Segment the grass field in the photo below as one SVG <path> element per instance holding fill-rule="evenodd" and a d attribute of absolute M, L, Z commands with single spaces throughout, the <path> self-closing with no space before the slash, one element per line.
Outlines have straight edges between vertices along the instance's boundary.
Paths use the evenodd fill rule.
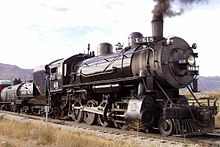
<path fill-rule="evenodd" d="M 14 121 L 8 120 L 0 119 L 0 146 L 5 147 L 23 147 L 27 146 L 27 147 L 31 146 L 32 147 L 36 146 L 36 147 L 40 146 L 51 147 L 105 147 L 103 146 L 112 147 L 133 147 L 134 145 L 119 141 L 108 140 L 101 137 L 95 136 L 95 135 L 78 132 L 73 132 L 57 129 L 58 128 L 47 127 L 37 124 L 35 125 L 31 123 L 18 123 Z"/>

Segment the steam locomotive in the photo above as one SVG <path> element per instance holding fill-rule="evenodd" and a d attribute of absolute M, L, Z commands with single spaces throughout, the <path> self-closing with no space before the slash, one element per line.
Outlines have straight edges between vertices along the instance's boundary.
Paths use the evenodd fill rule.
<path fill-rule="evenodd" d="M 160 133 L 164 136 L 168 136 L 174 134 L 179 135 L 202 134 L 213 131 L 214 127 L 214 117 L 217 112 L 217 106 L 202 106 L 192 92 L 197 90 L 196 79 L 199 69 L 195 62 L 198 54 L 193 51 L 196 47 L 196 43 L 191 46 L 183 39 L 178 37 L 173 37 L 167 38 L 163 37 L 163 16 L 153 16 L 152 25 L 152 36 L 144 37 L 140 32 L 134 32 L 129 35 L 129 45 L 125 48 L 118 46 L 117 51 L 113 52 L 112 44 L 104 43 L 99 44 L 96 57 L 94 52 L 90 52 L 90 47 L 88 47 L 88 53 L 74 55 L 66 59 L 59 59 L 48 64 L 37 68 L 33 72 L 33 81 L 30 85 L 35 90 L 32 90 L 31 96 L 25 98 L 19 95 L 12 101 L 17 111 L 23 110 L 25 105 L 25 111 L 33 112 L 41 114 L 45 111 L 43 106 L 47 105 L 50 109 L 49 114 L 53 117 L 59 118 L 68 117 L 72 118 L 76 122 L 84 122 L 91 125 L 97 123 L 105 127 L 112 125 L 121 128 L 125 128 L 135 121 L 141 122 L 141 129 L 150 131 L 155 128 L 159 128 Z M 187 88 L 198 103 L 194 105 L 189 105 L 187 98 L 179 93 L 179 88 Z M 4 95 L 7 90 L 3 90 L 1 93 L 4 100 Z"/>

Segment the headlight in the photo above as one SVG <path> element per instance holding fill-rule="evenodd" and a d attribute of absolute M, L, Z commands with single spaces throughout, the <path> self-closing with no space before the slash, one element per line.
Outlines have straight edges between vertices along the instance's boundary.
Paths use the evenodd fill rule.
<path fill-rule="evenodd" d="M 192 56 L 190 56 L 187 61 L 188 61 L 189 65 L 193 66 L 195 63 L 195 58 Z"/>

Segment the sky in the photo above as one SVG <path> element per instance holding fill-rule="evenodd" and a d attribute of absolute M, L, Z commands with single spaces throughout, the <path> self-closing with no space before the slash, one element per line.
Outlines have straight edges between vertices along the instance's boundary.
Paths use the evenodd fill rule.
<path fill-rule="evenodd" d="M 151 0 L 0 0 L 0 63 L 16 65 L 22 68 L 34 68 L 60 58 L 66 58 L 75 54 L 82 53 L 87 51 L 87 44 L 91 43 L 91 49 L 95 51 L 99 43 L 104 42 L 108 42 L 114 45 L 120 42 L 127 46 L 129 34 L 136 31 L 140 32 L 145 36 L 151 36 L 151 25 L 152 13 L 155 3 Z M 199 53 L 199 58 L 197 62 L 200 68 L 200 76 L 220 76 L 220 49 L 219 45 L 220 25 L 220 0 L 209 0 L 209 2 L 193 5 L 186 10 L 183 15 L 164 19 L 164 37 L 177 36 L 186 40 L 190 44 L 197 43 L 198 48 L 194 51 Z M 172 7 L 178 9 L 178 3 Z"/>

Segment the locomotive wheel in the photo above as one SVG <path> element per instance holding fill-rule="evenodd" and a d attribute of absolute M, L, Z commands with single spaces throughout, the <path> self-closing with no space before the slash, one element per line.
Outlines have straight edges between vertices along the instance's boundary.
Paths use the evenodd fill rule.
<path fill-rule="evenodd" d="M 98 115 L 98 122 L 101 126 L 106 127 L 110 126 L 110 123 L 107 121 L 106 120 L 104 116 L 102 115 Z M 107 104 L 107 101 L 105 100 L 101 102 L 99 106 L 99 110 L 100 108 L 103 112 Z"/>
<path fill-rule="evenodd" d="M 90 125 L 94 124 L 97 120 L 97 114 L 89 112 L 84 112 L 84 121 L 88 124 Z M 97 105 L 97 103 L 95 101 L 91 100 L 87 102 L 86 106 L 89 107 L 96 107 Z"/>
<path fill-rule="evenodd" d="M 146 109 L 152 109 L 153 108 L 155 104 L 155 99 L 151 96 L 147 95 L 144 97 L 143 104 L 143 108 Z"/>
<path fill-rule="evenodd" d="M 59 112 L 60 114 L 59 109 L 60 108 L 55 107 L 53 108 L 52 109 L 52 110 L 50 114 L 51 116 L 51 118 L 56 119 L 60 118 L 59 117 Z"/>
<path fill-rule="evenodd" d="M 126 123 L 116 122 L 114 123 L 115 127 L 116 127 L 123 130 L 127 130 L 128 128 L 128 124 Z"/>
<path fill-rule="evenodd" d="M 72 113 L 72 119 L 78 123 L 82 122 L 83 118 L 83 112 L 79 109 L 74 109 Z M 74 106 L 79 107 L 81 106 L 81 103 L 80 102 L 76 102 L 75 101 Z"/>
<path fill-rule="evenodd" d="M 103 115 L 98 115 L 98 122 L 101 126 L 106 127 L 110 126 L 110 123 L 106 121 Z"/>
<path fill-rule="evenodd" d="M 159 121 L 158 128 L 159 126 L 159 130 L 162 136 L 168 136 L 172 135 L 172 134 L 174 131 L 174 125 L 172 120 L 170 119 L 166 119 L 162 117 L 161 117 Z"/>
<path fill-rule="evenodd" d="M 15 112 L 16 112 L 20 113 L 21 111 L 21 106 L 16 104 L 15 107 Z"/>

